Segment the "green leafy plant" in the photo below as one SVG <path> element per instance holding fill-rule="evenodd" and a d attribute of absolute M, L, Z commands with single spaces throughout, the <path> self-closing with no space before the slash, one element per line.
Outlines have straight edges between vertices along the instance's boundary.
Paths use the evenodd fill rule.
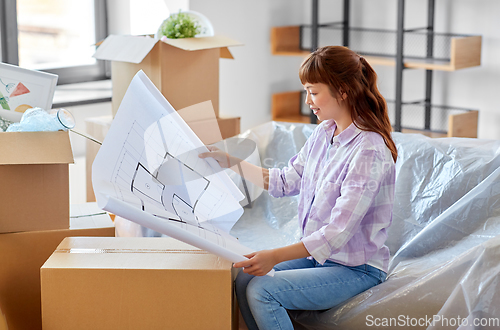
<path fill-rule="evenodd" d="M 164 21 L 160 27 L 161 34 L 171 39 L 187 38 L 191 38 L 200 33 L 201 27 L 189 14 L 183 13 L 180 10 L 179 13 L 169 16 L 169 18 Z"/>

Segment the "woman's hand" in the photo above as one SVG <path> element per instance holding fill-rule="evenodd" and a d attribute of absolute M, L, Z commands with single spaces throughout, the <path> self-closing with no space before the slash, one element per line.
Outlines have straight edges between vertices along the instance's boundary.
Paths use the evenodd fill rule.
<path fill-rule="evenodd" d="M 214 146 L 206 146 L 209 151 L 198 154 L 200 158 L 212 158 L 217 161 L 219 165 L 223 168 L 229 168 L 239 175 L 243 177 L 243 178 L 264 189 L 267 190 L 269 185 L 269 170 L 253 164 L 248 163 L 248 162 L 235 157 L 231 156 L 227 153 Z"/>
<path fill-rule="evenodd" d="M 218 148 L 214 146 L 207 146 L 209 152 L 207 152 L 199 154 L 200 159 L 201 158 L 207 158 L 209 157 L 215 159 L 219 164 L 222 168 L 228 168 L 232 166 L 230 159 L 230 155 L 226 153 Z"/>
<path fill-rule="evenodd" d="M 271 271 L 274 266 L 278 263 L 278 259 L 276 257 L 276 250 L 263 250 L 255 252 L 244 256 L 250 259 L 241 262 L 235 263 L 234 266 L 235 268 L 239 268 L 243 267 L 243 272 L 256 276 L 261 276 L 265 275 Z"/>
<path fill-rule="evenodd" d="M 250 259 L 236 263 L 232 266 L 239 268 L 243 267 L 243 271 L 251 275 L 260 276 L 267 275 L 276 264 L 284 261 L 308 257 L 310 254 L 302 242 L 299 242 L 294 244 L 270 250 L 265 250 L 254 252 L 244 256 Z"/>

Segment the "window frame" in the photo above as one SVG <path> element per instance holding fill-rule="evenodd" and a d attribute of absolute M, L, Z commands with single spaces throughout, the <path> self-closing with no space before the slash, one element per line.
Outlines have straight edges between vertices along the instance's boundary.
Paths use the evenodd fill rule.
<path fill-rule="evenodd" d="M 0 0 L 0 49 L 1 61 L 7 63 L 15 65 L 19 65 L 18 44 L 17 9 L 17 0 Z M 40 70 L 46 72 L 53 73 L 58 75 L 58 85 L 108 79 L 110 78 L 110 70 L 108 61 L 97 60 L 95 64 Z M 96 42 L 106 38 L 108 34 L 107 23 L 107 9 L 105 0 L 94 0 L 95 30 Z"/>

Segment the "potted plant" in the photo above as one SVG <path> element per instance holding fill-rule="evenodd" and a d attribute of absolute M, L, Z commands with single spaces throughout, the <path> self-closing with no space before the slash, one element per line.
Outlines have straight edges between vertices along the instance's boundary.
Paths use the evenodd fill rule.
<path fill-rule="evenodd" d="M 208 36 L 213 36 L 213 27 L 206 17 L 194 11 L 184 11 L 186 12 L 179 11 L 178 13 L 170 15 L 160 26 L 157 32 L 156 36 L 158 39 L 162 39 L 166 38 L 171 39 L 188 38 Z"/>

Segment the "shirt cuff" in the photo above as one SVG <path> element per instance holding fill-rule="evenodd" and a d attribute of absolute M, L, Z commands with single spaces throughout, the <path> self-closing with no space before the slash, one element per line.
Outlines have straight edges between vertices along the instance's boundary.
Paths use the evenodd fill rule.
<path fill-rule="evenodd" d="M 311 256 L 319 263 L 323 265 L 327 259 L 331 256 L 331 249 L 329 243 L 320 231 L 316 231 L 310 235 L 301 239 L 302 242 Z"/>
<path fill-rule="evenodd" d="M 277 168 L 273 168 L 269 169 L 269 178 L 268 193 L 273 197 L 282 197 L 284 196 L 283 189 L 283 184 L 281 181 L 281 170 Z"/>

